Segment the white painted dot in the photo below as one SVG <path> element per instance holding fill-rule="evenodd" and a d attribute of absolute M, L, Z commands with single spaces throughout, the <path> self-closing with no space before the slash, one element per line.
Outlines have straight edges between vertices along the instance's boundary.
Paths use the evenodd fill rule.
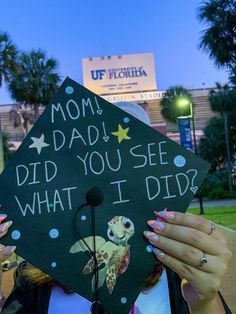
<path fill-rule="evenodd" d="M 13 230 L 11 234 L 12 239 L 16 240 L 20 239 L 21 235 L 21 232 L 18 230 Z"/>
<path fill-rule="evenodd" d="M 57 263 L 56 262 L 52 262 L 51 265 L 51 267 L 55 268 L 57 265 Z"/>
<path fill-rule="evenodd" d="M 127 123 L 131 120 L 127 117 L 126 117 L 123 119 L 125 123 Z"/>
<path fill-rule="evenodd" d="M 146 246 L 146 248 L 147 252 L 151 253 L 153 250 L 153 246 L 149 244 L 149 245 Z"/>
<path fill-rule="evenodd" d="M 74 91 L 73 87 L 69 86 L 67 86 L 65 90 L 67 94 L 72 94 Z"/>
<path fill-rule="evenodd" d="M 82 217 L 81 215 L 81 220 L 84 221 L 88 218 L 84 215 Z"/>
<path fill-rule="evenodd" d="M 54 228 L 49 231 L 49 236 L 53 239 L 57 238 L 59 235 L 59 231 L 56 229 Z"/>
<path fill-rule="evenodd" d="M 186 160 L 184 156 L 180 155 L 177 155 L 174 159 L 174 163 L 176 167 L 180 168 L 184 166 L 186 164 Z"/>
<path fill-rule="evenodd" d="M 121 299 L 121 303 L 124 304 L 127 302 L 127 298 L 126 297 L 122 297 Z"/>

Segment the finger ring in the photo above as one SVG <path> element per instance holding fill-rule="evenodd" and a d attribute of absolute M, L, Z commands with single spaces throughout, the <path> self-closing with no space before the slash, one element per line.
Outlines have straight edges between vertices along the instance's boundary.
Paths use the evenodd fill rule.
<path fill-rule="evenodd" d="M 211 229 L 209 233 L 208 234 L 208 235 L 212 234 L 215 229 L 216 229 L 215 224 L 211 221 L 210 220 Z"/>
<path fill-rule="evenodd" d="M 206 253 L 203 252 L 203 255 L 200 260 L 200 266 L 199 264 L 200 267 L 207 263 L 207 257 Z"/>

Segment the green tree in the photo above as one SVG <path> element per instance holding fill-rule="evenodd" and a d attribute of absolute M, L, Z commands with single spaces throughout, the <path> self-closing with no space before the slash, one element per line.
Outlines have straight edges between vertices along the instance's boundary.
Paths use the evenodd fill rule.
<path fill-rule="evenodd" d="M 180 108 L 177 104 L 178 99 L 181 98 L 186 98 L 192 102 L 192 97 L 190 93 L 184 88 L 180 86 L 176 86 L 174 87 L 170 87 L 166 92 L 160 103 L 161 109 L 161 113 L 164 118 L 165 119 L 170 122 L 175 123 L 178 121 L 178 117 L 180 116 L 189 115 L 190 111 L 190 108 Z"/>
<path fill-rule="evenodd" d="M 210 91 L 209 100 L 212 110 L 219 113 L 223 116 L 224 125 L 223 126 L 225 138 L 225 144 L 223 149 L 226 154 L 224 157 L 224 159 L 226 162 L 228 172 L 229 184 L 229 188 L 232 192 L 232 186 L 231 165 L 231 161 L 235 152 L 235 138 L 233 135 L 235 131 L 235 119 L 233 123 L 232 115 L 234 117 L 235 113 L 236 95 L 236 89 L 228 85 L 221 85 L 220 83 L 216 83 L 216 88 Z M 229 115 L 230 119 L 227 119 Z"/>
<path fill-rule="evenodd" d="M 3 132 L 2 135 L 3 140 L 4 154 L 4 160 L 6 164 L 12 155 L 13 155 L 14 151 L 13 148 L 14 150 L 14 144 L 11 143 L 9 139 L 9 135 L 7 133 Z"/>
<path fill-rule="evenodd" d="M 1 87 L 4 81 L 8 82 L 11 76 L 13 71 L 16 69 L 17 49 L 16 47 L 11 40 L 8 34 L 3 32 L 0 32 L 0 87 Z M 3 140 L 4 140 L 1 128 L 1 119 L 0 122 L 0 173 L 1 173 L 4 167 L 4 145 Z"/>
<path fill-rule="evenodd" d="M 209 100 L 211 108 L 213 111 L 222 114 L 225 112 L 229 113 L 233 110 L 236 105 L 236 89 L 228 85 L 229 84 L 221 85 L 220 83 L 216 83 L 216 88 L 210 91 Z"/>
<path fill-rule="evenodd" d="M 223 67 L 234 68 L 236 63 L 236 4 L 235 0 L 207 0 L 202 2 L 200 7 L 198 8 L 197 15 L 199 19 L 203 24 L 207 25 L 207 29 L 203 30 L 202 35 L 199 46 L 202 50 L 209 54 L 210 58 L 214 60 L 215 64 L 219 67 Z"/>
<path fill-rule="evenodd" d="M 230 152 L 229 156 L 231 160 L 236 151 L 236 122 L 235 124 L 236 118 L 236 87 L 228 85 L 222 85 L 216 82 L 216 88 L 210 92 L 209 99 L 210 105 L 213 111 L 221 114 L 224 118 L 224 127 L 225 135 L 230 137 L 230 144 L 228 148 Z M 229 135 L 227 135 L 228 133 L 229 131 Z M 227 143 L 227 138 L 226 141 Z"/>
<path fill-rule="evenodd" d="M 18 65 L 17 70 L 14 74 L 13 78 L 9 84 L 9 90 L 13 98 L 25 105 L 31 105 L 34 110 L 36 121 L 39 116 L 39 105 L 47 105 L 50 100 L 53 96 L 57 90 L 60 80 L 58 73 L 56 72 L 57 68 L 57 61 L 52 58 L 48 58 L 45 52 L 41 50 L 32 50 L 28 53 L 22 53 L 19 57 Z"/>
<path fill-rule="evenodd" d="M 236 66 L 232 68 L 230 72 L 230 77 L 229 77 L 231 85 L 235 88 L 236 88 Z"/>
<path fill-rule="evenodd" d="M 8 34 L 3 32 L 0 32 L 0 88 L 2 85 L 3 81 L 4 81 L 8 82 L 11 76 L 13 71 L 16 69 L 17 61 L 17 49 L 13 42 L 11 40 Z"/>
<path fill-rule="evenodd" d="M 210 119 L 204 129 L 204 135 L 200 140 L 199 147 L 199 153 L 202 158 L 210 162 L 212 166 L 211 167 L 211 172 L 214 172 L 226 158 L 226 148 L 225 150 L 226 145 L 225 140 L 224 125 L 224 121 L 223 117 L 219 116 Z"/>
<path fill-rule="evenodd" d="M 200 21 L 208 27 L 203 31 L 199 47 L 204 51 L 209 54 L 210 58 L 214 60 L 216 66 L 229 68 L 230 74 L 230 85 L 221 86 L 218 82 L 216 85 L 216 89 L 211 92 L 209 99 L 213 111 L 219 112 L 224 116 L 225 122 L 224 127 L 227 134 L 228 127 L 227 125 L 229 120 L 229 129 L 232 130 L 232 129 L 236 130 L 235 124 L 236 116 L 236 4 L 235 0 L 204 0 L 198 9 L 197 14 Z"/>

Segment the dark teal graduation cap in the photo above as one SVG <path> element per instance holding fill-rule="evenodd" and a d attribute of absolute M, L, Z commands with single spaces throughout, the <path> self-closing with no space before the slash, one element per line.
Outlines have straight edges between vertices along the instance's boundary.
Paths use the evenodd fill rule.
<path fill-rule="evenodd" d="M 8 219 L 13 220 L 13 225 L 8 235 L 1 242 L 17 246 L 17 253 L 64 285 L 69 287 L 91 301 L 99 300 L 105 310 L 113 314 L 127 313 L 140 292 L 146 277 L 153 268 L 155 261 L 151 247 L 143 237 L 143 231 L 147 229 L 146 221 L 154 217 L 153 210 L 163 210 L 166 206 L 169 210 L 185 212 L 208 170 L 208 164 L 190 152 L 122 110 L 111 104 L 67 77 L 56 94 L 10 161 L 0 177 L 0 194 L 1 212 L 8 214 Z"/>

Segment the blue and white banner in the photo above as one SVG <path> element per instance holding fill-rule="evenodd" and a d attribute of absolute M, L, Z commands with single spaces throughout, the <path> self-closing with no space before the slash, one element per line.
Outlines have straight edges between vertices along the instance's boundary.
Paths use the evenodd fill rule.
<path fill-rule="evenodd" d="M 178 118 L 178 125 L 179 129 L 180 137 L 181 146 L 187 149 L 192 149 L 192 144 L 191 129 L 190 118 L 188 117 L 184 118 Z"/>

